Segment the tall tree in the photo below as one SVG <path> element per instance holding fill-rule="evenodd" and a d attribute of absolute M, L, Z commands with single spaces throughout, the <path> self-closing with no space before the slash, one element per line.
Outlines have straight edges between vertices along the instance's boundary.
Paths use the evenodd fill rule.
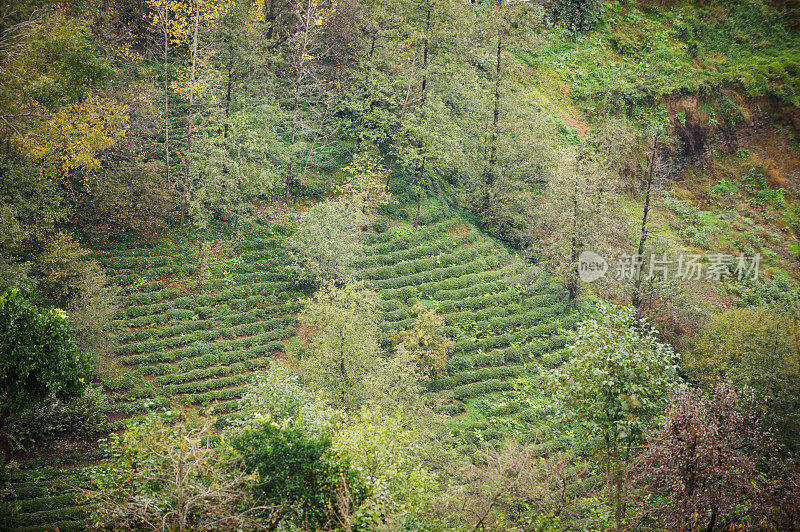
<path fill-rule="evenodd" d="M 733 386 L 741 387 L 747 384 L 765 402 L 767 419 L 777 438 L 794 453 L 800 448 L 800 354 L 797 348 L 800 339 L 790 317 L 771 308 L 762 307 L 758 308 L 734 308 L 713 315 L 698 334 L 692 339 L 691 347 L 685 355 L 683 367 L 690 379 L 707 391 L 711 391 L 719 379 L 728 378 Z"/>
<path fill-rule="evenodd" d="M 38 173 L 44 178 L 56 180 L 69 178 L 75 170 L 91 171 L 100 167 L 102 152 L 124 135 L 127 125 L 127 108 L 96 92 L 106 80 L 109 68 L 95 49 L 88 22 L 69 19 L 56 11 L 40 19 L 34 19 L 13 29 L 9 38 L 13 44 L 0 59 L 0 85 L 2 92 L 0 99 L 0 133 L 6 142 L 2 144 L 4 156 L 20 163 L 28 162 L 37 166 Z"/>
<path fill-rule="evenodd" d="M 669 400 L 677 381 L 677 356 L 670 346 L 659 341 L 657 331 L 636 317 L 635 309 L 601 303 L 598 308 L 598 318 L 580 323 L 568 346 L 569 360 L 563 366 L 552 371 L 549 375 L 553 380 L 556 400 L 569 416 L 588 425 L 593 432 L 602 438 L 602 454 L 610 500 L 615 502 L 617 524 L 621 523 L 625 513 L 625 478 L 628 462 L 634 455 L 635 446 L 642 440 Z"/>
<path fill-rule="evenodd" d="M 44 309 L 38 308 L 21 297 L 16 289 L 0 294 L 0 366 L 2 370 L 0 381 L 0 430 L 4 425 L 9 416 L 22 410 L 51 394 L 55 394 L 59 399 L 66 400 L 80 396 L 93 373 L 87 355 L 79 350 L 71 336 L 64 311 L 56 308 Z"/>
<path fill-rule="evenodd" d="M 188 100 L 185 149 L 183 157 L 183 177 L 181 185 L 181 204 L 180 225 L 184 226 L 192 185 L 192 160 L 194 156 L 193 147 L 195 133 L 195 125 L 199 99 L 208 95 L 208 79 L 203 79 L 200 83 L 199 72 L 200 65 L 207 66 L 210 49 L 203 40 L 215 21 L 226 13 L 232 3 L 228 0 L 193 0 L 188 3 L 171 3 L 172 22 L 165 25 L 173 42 L 187 51 L 188 63 L 186 70 L 173 85 L 177 93 Z M 213 76 L 212 71 L 206 74 Z"/>
<path fill-rule="evenodd" d="M 287 60 L 290 78 L 289 85 L 291 100 L 289 104 L 288 137 L 289 145 L 285 179 L 285 199 L 289 200 L 296 165 L 305 160 L 316 144 L 324 134 L 332 112 L 335 90 L 323 74 L 321 62 L 327 54 L 329 45 L 323 38 L 327 26 L 336 14 L 335 5 L 327 6 L 318 0 L 295 0 L 293 11 L 295 26 L 287 48 Z"/>
<path fill-rule="evenodd" d="M 763 527 L 777 508 L 769 508 L 770 484 L 776 480 L 769 477 L 780 470 L 768 466 L 765 462 L 773 451 L 771 439 L 763 424 L 763 407 L 748 387 L 738 391 L 730 382 L 720 381 L 707 393 L 691 388 L 681 388 L 669 406 L 663 425 L 654 433 L 637 467 L 636 478 L 652 497 L 642 510 L 672 530 L 728 530 L 734 528 Z"/>
<path fill-rule="evenodd" d="M 182 532 L 195 529 L 239 529 L 252 527 L 264 522 L 258 518 L 259 512 L 247 508 L 249 486 L 256 480 L 252 476 L 243 472 L 241 456 L 227 448 L 225 442 L 217 445 L 212 444 L 214 419 L 206 418 L 196 428 L 172 412 L 151 414 L 129 425 L 122 435 L 113 434 L 100 445 L 107 455 L 107 460 L 90 472 L 90 488 L 80 490 L 87 499 L 96 504 L 94 516 L 99 525 L 110 528 Z"/>
<path fill-rule="evenodd" d="M 375 293 L 367 290 L 359 283 L 350 283 L 340 288 L 330 285 L 323 287 L 307 304 L 300 317 L 300 321 L 312 332 L 308 347 L 310 353 L 301 361 L 302 375 L 323 393 L 335 406 L 351 409 L 358 407 L 363 401 L 364 377 L 377 367 L 379 323 L 378 299 Z"/>
<path fill-rule="evenodd" d="M 504 77 L 503 58 L 510 44 L 522 37 L 530 30 L 541 24 L 543 13 L 539 4 L 531 6 L 526 2 L 505 3 L 501 2 L 496 3 L 486 2 L 478 5 L 487 42 L 491 44 L 491 72 L 492 86 L 490 99 L 491 120 L 487 128 L 488 133 L 484 155 L 481 211 L 485 215 L 490 211 L 492 201 L 491 197 L 498 171 L 498 155 L 502 104 L 501 100 L 503 96 L 502 85 Z"/>
<path fill-rule="evenodd" d="M 166 180 L 168 190 L 172 193 L 172 187 L 170 177 L 170 105 L 169 96 L 170 92 L 169 73 L 169 44 L 176 30 L 170 26 L 175 24 L 170 18 L 171 4 L 170 0 L 148 0 L 148 5 L 153 11 L 152 24 L 158 28 L 163 40 L 163 88 L 164 106 L 163 110 L 164 128 L 164 149 Z"/>

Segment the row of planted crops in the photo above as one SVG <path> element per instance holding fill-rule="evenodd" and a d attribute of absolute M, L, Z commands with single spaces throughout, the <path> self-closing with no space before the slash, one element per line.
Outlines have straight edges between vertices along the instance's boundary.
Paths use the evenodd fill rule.
<path fill-rule="evenodd" d="M 243 392 L 249 373 L 266 365 L 272 356 L 283 349 L 285 339 L 293 334 L 302 296 L 284 270 L 290 259 L 284 245 L 285 233 L 260 227 L 238 241 L 211 266 L 205 264 L 202 277 L 197 277 L 196 252 L 188 247 L 178 248 L 179 253 L 163 256 L 143 255 L 138 249 L 127 256 L 116 253 L 102 258 L 105 265 L 116 273 L 112 278 L 126 289 L 128 304 L 117 312 L 118 342 L 114 358 L 130 377 L 116 396 L 114 410 L 120 414 L 131 415 L 162 405 L 213 405 L 217 412 L 231 411 Z"/>
<path fill-rule="evenodd" d="M 284 341 L 295 333 L 297 315 L 307 294 L 299 290 L 287 272 L 290 259 L 285 244 L 288 231 L 263 224 L 241 235 L 227 250 L 206 250 L 202 274 L 198 276 L 198 250 L 177 240 L 163 240 L 146 247 L 95 253 L 113 284 L 122 290 L 122 304 L 115 314 L 116 348 L 101 372 L 101 383 L 110 398 L 108 431 L 121 429 L 130 419 L 160 407 L 211 408 L 222 417 L 236 407 L 250 373 L 263 367 L 284 349 Z M 413 323 L 418 308 L 436 308 L 445 320 L 445 333 L 456 342 L 444 371 L 427 385 L 431 393 L 440 395 L 468 449 L 479 438 L 485 442 L 504 435 L 470 414 L 477 409 L 488 415 L 525 417 L 518 404 L 504 399 L 516 377 L 526 374 L 532 361 L 557 364 L 565 338 L 559 331 L 575 324 L 564 291 L 538 270 L 527 265 L 473 227 L 455 218 L 414 229 L 402 224 L 385 233 L 366 233 L 364 253 L 356 266 L 358 274 L 381 296 L 384 313 L 383 340 L 388 347 L 392 333 Z M 80 530 L 86 525 L 87 509 L 68 488 L 72 465 L 83 465 L 101 457 L 95 447 L 87 452 L 26 462 L 15 478 L 21 511 L 16 524 L 22 530 Z"/>
<path fill-rule="evenodd" d="M 148 411 L 164 407 L 212 408 L 222 415 L 235 407 L 244 390 L 249 373 L 265 366 L 271 358 L 282 351 L 285 339 L 294 333 L 297 313 L 303 297 L 283 269 L 290 261 L 284 244 L 287 232 L 279 228 L 271 229 L 265 223 L 240 236 L 227 250 L 205 250 L 203 275 L 198 277 L 198 249 L 175 239 L 163 239 L 148 246 L 97 252 L 94 256 L 104 268 L 111 284 L 120 288 L 121 304 L 114 317 L 115 349 L 98 369 L 100 383 L 109 397 L 108 431 L 121 429 L 131 419 Z M 39 458 L 23 462 L 12 479 L 20 507 L 14 526 L 20 530 L 84 530 L 90 505 L 82 505 L 79 497 L 69 488 L 79 468 L 101 457 L 96 445 L 85 452 Z"/>
<path fill-rule="evenodd" d="M 475 416 L 469 415 L 479 405 L 490 405 L 483 414 L 525 416 L 518 404 L 506 402 L 503 395 L 514 386 L 515 378 L 527 373 L 531 362 L 553 365 L 559 363 L 565 341 L 563 330 L 572 327 L 578 321 L 568 304 L 566 292 L 541 271 L 524 263 L 474 228 L 455 217 L 405 234 L 401 230 L 369 236 L 366 252 L 360 263 L 362 277 L 368 280 L 382 298 L 385 318 L 382 328 L 388 340 L 392 333 L 411 324 L 417 308 L 436 308 L 445 320 L 445 333 L 455 341 L 455 350 L 449 357 L 445 370 L 427 385 L 431 392 L 441 394 L 448 403 L 444 409 L 455 417 L 453 426 L 458 426 L 460 417 L 466 421 L 461 431 L 467 442 L 475 440 L 477 431 L 483 441 L 502 437 L 502 432 L 490 429 L 486 422 L 475 422 Z"/>

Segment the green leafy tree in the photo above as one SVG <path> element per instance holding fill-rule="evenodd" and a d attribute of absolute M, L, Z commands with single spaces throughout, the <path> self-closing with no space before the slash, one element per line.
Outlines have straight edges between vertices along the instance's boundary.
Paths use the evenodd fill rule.
<path fill-rule="evenodd" d="M 17 26 L 8 34 L 7 50 L 14 50 L 9 54 L 5 54 L 0 72 L 0 136 L 4 139 L 2 153 L 19 163 L 32 163 L 40 177 L 52 180 L 68 178 L 74 170 L 95 170 L 101 165 L 101 152 L 114 144 L 126 131 L 128 118 L 125 106 L 92 92 L 102 85 L 110 69 L 95 48 L 88 21 L 68 18 L 56 10 L 50 10 L 45 16 L 32 19 Z"/>
<path fill-rule="evenodd" d="M 435 309 L 424 309 L 418 304 L 413 310 L 418 315 L 411 326 L 394 334 L 392 340 L 395 346 L 401 346 L 411 354 L 420 371 L 427 376 L 435 376 L 444 370 L 447 360 L 447 355 L 454 347 L 454 342 L 444 334 L 444 319 L 436 313 Z"/>
<path fill-rule="evenodd" d="M 9 4 L 4 10 L 3 33 L 0 44 L 3 51 L 0 60 L 0 195 L 0 289 L 19 287 L 29 291 L 33 284 L 28 277 L 28 269 L 41 248 L 41 241 L 51 233 L 55 224 L 66 220 L 69 214 L 68 199 L 63 192 L 83 188 L 90 174 L 99 169 L 105 158 L 105 152 L 124 136 L 128 126 L 128 108 L 113 98 L 107 97 L 101 89 L 111 69 L 98 52 L 88 21 L 68 17 L 50 6 L 33 7 L 29 5 L 18 10 Z"/>
<path fill-rule="evenodd" d="M 554 5 L 553 9 L 558 20 L 572 36 L 578 36 L 593 29 L 598 22 L 598 18 L 603 9 L 602 0 L 557 0 Z"/>
<path fill-rule="evenodd" d="M 611 497 L 615 501 L 618 521 L 624 516 L 623 485 L 624 465 L 632 457 L 636 444 L 642 440 L 646 431 L 663 411 L 677 383 L 677 355 L 670 346 L 660 341 L 656 331 L 644 320 L 637 319 L 635 309 L 603 303 L 598 303 L 597 317 L 580 323 L 567 348 L 569 355 L 568 361 L 561 367 L 551 371 L 548 376 L 552 380 L 556 400 L 570 418 L 584 422 L 593 433 L 602 438 L 606 477 Z"/>
<path fill-rule="evenodd" d="M 546 185 L 537 202 L 540 207 L 531 225 L 533 229 L 528 241 L 542 247 L 545 261 L 550 270 L 563 276 L 572 301 L 578 296 L 580 286 L 578 269 L 580 253 L 586 250 L 602 249 L 614 240 L 616 228 L 625 226 L 615 205 L 615 193 L 619 188 L 613 173 L 604 168 L 601 157 L 594 157 L 591 146 L 569 146 L 555 147 L 555 154 L 549 157 L 557 166 L 545 174 Z"/>
<path fill-rule="evenodd" d="M 320 393 L 315 393 L 304 387 L 288 366 L 276 360 L 264 371 L 257 373 L 249 383 L 238 415 L 228 433 L 234 447 L 244 454 L 247 471 L 253 471 L 257 479 L 252 490 L 256 504 L 264 508 L 271 527 L 294 526 L 304 529 L 319 529 L 341 520 L 340 514 L 349 515 L 351 509 L 340 507 L 336 493 L 342 483 L 352 486 L 359 502 L 363 498 L 361 482 L 351 469 L 347 460 L 332 447 L 331 434 L 340 415 L 328 406 Z"/>
<path fill-rule="evenodd" d="M 113 169 L 104 169 L 97 180 L 97 185 L 90 188 L 79 203 L 76 212 L 77 220 L 87 233 L 99 241 L 129 239 L 147 235 L 155 236 L 166 229 L 168 215 L 171 209 L 170 194 L 161 175 L 166 166 L 157 161 L 135 161 L 130 163 L 123 163 L 118 167 Z"/>
<path fill-rule="evenodd" d="M 319 142 L 325 139 L 338 90 L 327 80 L 335 77 L 331 69 L 325 67 L 328 45 L 324 37 L 337 13 L 336 4 L 330 4 L 316 0 L 293 0 L 292 7 L 294 30 L 287 42 L 284 59 L 287 67 L 286 75 L 280 78 L 285 82 L 284 88 L 291 99 L 286 103 L 288 108 L 285 127 L 287 131 L 288 153 L 285 180 L 285 199 L 290 198 L 297 168 L 304 172 Z M 330 65 L 336 65 L 335 61 L 326 61 Z"/>
<path fill-rule="evenodd" d="M 68 310 L 68 321 L 79 347 L 94 352 L 108 351 L 113 344 L 107 335 L 116 306 L 116 289 L 107 286 L 106 276 L 96 261 L 86 258 L 89 252 L 81 247 L 70 235 L 61 232 L 53 234 L 37 259 L 35 267 L 41 292 L 55 304 Z"/>
<path fill-rule="evenodd" d="M 45 245 L 42 254 L 38 257 L 36 266 L 38 277 L 39 287 L 43 295 L 55 304 L 64 307 L 69 304 L 70 300 L 76 297 L 81 290 L 84 279 L 88 274 L 90 269 L 99 269 L 98 264 L 86 260 L 87 250 L 81 248 L 71 235 L 59 232 L 54 234 Z"/>
<path fill-rule="evenodd" d="M 436 424 L 437 417 L 428 403 L 430 396 L 425 394 L 424 382 L 428 379 L 418 366 L 418 359 L 402 346 L 398 346 L 391 352 L 378 358 L 375 368 L 363 378 L 365 403 L 373 407 L 380 407 L 385 413 L 392 413 L 399 410 L 415 416 L 415 422 Z"/>
<path fill-rule="evenodd" d="M 268 509 L 271 514 L 269 518 L 274 528 L 283 522 L 290 523 L 302 530 L 322 530 L 339 520 L 340 511 L 336 496 L 337 488 L 343 480 L 351 487 L 355 505 L 363 498 L 363 489 L 358 478 L 345 459 L 333 450 L 330 434 L 326 432 L 314 434 L 295 424 L 281 425 L 265 418 L 261 423 L 245 429 L 243 433 L 233 438 L 232 446 L 244 455 L 246 468 L 255 473 L 257 480 L 253 490 L 257 504 Z"/>
<path fill-rule="evenodd" d="M 444 515 L 451 529 L 492 530 L 518 529 L 542 532 L 555 532 L 566 529 L 587 530 L 608 529 L 608 522 L 593 516 L 589 517 L 590 497 L 594 484 L 589 463 L 567 452 L 548 453 L 534 443 L 522 444 L 512 437 L 497 445 L 490 445 L 475 455 L 464 470 L 439 498 L 438 508 Z"/>
<path fill-rule="evenodd" d="M 65 312 L 58 309 L 40 309 L 23 299 L 16 290 L 10 290 L 0 295 L 0 394 L 2 401 L 0 408 L 0 428 L 2 428 L 10 415 L 22 411 L 51 394 L 62 400 L 68 400 L 80 396 L 92 375 L 92 369 L 87 355 L 79 350 L 71 336 Z"/>
<path fill-rule="evenodd" d="M 689 378 L 706 390 L 711 390 L 718 380 L 727 376 L 737 386 L 749 385 L 767 404 L 767 417 L 781 441 L 793 450 L 800 448 L 800 356 L 798 350 L 798 330 L 792 320 L 772 309 L 762 307 L 732 309 L 712 315 L 706 325 L 693 340 L 691 347 L 683 359 L 683 366 Z"/>
<path fill-rule="evenodd" d="M 112 434 L 100 444 L 107 456 L 106 460 L 88 472 L 90 487 L 82 491 L 86 498 L 97 504 L 94 516 L 95 523 L 105 529 L 176 531 L 219 529 L 240 529 L 254 526 L 258 519 L 256 512 L 247 510 L 248 488 L 254 478 L 242 472 L 240 456 L 225 445 L 212 445 L 213 419 L 207 418 L 198 426 L 193 427 L 172 412 L 151 414 L 129 425 L 123 435 Z"/>
<path fill-rule="evenodd" d="M 491 44 L 487 47 L 492 55 L 493 88 L 490 105 L 491 111 L 491 125 L 487 128 L 489 132 L 482 170 L 483 178 L 483 194 L 481 210 L 486 215 L 490 210 L 496 181 L 501 169 L 498 164 L 501 131 L 500 124 L 505 102 L 512 93 L 512 90 L 504 90 L 503 84 L 508 69 L 503 66 L 503 58 L 508 47 L 528 29 L 540 25 L 542 18 L 541 6 L 534 4 L 530 5 L 526 2 L 501 3 L 481 2 L 479 10 L 484 27 L 485 37 Z"/>
<path fill-rule="evenodd" d="M 311 333 L 308 356 L 301 360 L 302 376 L 323 393 L 333 406 L 354 409 L 364 401 L 364 378 L 377 368 L 380 350 L 378 342 L 380 314 L 378 304 L 378 296 L 373 292 L 365 289 L 363 283 L 355 282 L 339 287 L 330 284 L 322 287 L 307 303 L 300 316 L 300 321 Z"/>
<path fill-rule="evenodd" d="M 30 262 L 25 260 L 21 253 L 25 240 L 30 234 L 30 229 L 26 230 L 24 224 L 20 223 L 17 209 L 10 204 L 2 203 L 0 209 L 0 289 L 15 287 L 30 289 L 30 281 L 28 277 Z"/>
<path fill-rule="evenodd" d="M 31 409 L 9 421 L 7 431 L 14 440 L 14 444 L 25 445 L 32 443 L 36 444 L 56 439 L 68 433 L 89 435 L 101 433 L 108 425 L 108 418 L 105 412 L 109 404 L 108 398 L 100 386 L 88 386 L 83 395 L 68 402 L 62 401 L 52 395 L 36 403 Z"/>
<path fill-rule="evenodd" d="M 361 210 L 361 201 L 353 198 L 337 201 L 325 201 L 314 206 L 303 217 L 296 232 L 288 241 L 295 263 L 294 267 L 299 279 L 319 285 L 326 282 L 345 282 L 351 277 L 353 264 L 359 255 L 360 246 L 357 239 L 360 228 L 367 222 Z"/>
<path fill-rule="evenodd" d="M 436 487 L 436 476 L 423 465 L 426 454 L 425 439 L 422 433 L 411 426 L 400 411 L 388 417 L 379 409 L 365 409 L 334 433 L 333 449 L 350 459 L 351 465 L 359 471 L 369 487 L 369 495 L 353 511 L 349 517 L 351 525 L 359 525 L 358 529 L 403 529 L 421 517 L 433 501 L 433 497 Z M 340 486 L 337 492 L 339 500 L 346 498 L 349 494 L 345 486 Z M 343 504 L 341 508 L 350 508 L 352 504 Z"/>
<path fill-rule="evenodd" d="M 240 405 L 239 416 L 234 422 L 234 426 L 246 426 L 253 423 L 258 424 L 267 419 L 282 425 L 292 424 L 302 426 L 310 433 L 318 434 L 329 430 L 336 416 L 334 411 L 329 407 L 320 393 L 316 393 L 303 386 L 300 381 L 300 376 L 292 371 L 289 367 L 279 361 L 273 361 L 266 370 L 254 374 L 250 380 Z"/>
<path fill-rule="evenodd" d="M 363 195 L 369 208 L 379 204 L 387 203 L 392 198 L 386 192 L 385 183 L 388 173 L 379 163 L 376 157 L 368 152 L 362 152 L 355 155 L 351 163 L 342 170 L 346 177 L 341 189 L 344 194 Z"/>

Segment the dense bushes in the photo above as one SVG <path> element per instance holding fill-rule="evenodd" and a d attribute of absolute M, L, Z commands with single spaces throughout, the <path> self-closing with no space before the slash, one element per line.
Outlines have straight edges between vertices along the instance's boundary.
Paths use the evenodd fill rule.
<path fill-rule="evenodd" d="M 453 389 L 453 394 L 456 399 L 462 400 L 482 395 L 493 392 L 512 389 L 513 383 L 510 381 L 498 379 L 492 379 L 485 381 L 477 382 L 460 386 Z"/>
<path fill-rule="evenodd" d="M 137 238 L 145 234 L 156 234 L 164 230 L 167 224 L 167 216 L 172 207 L 170 195 L 163 182 L 163 163 L 153 162 L 146 163 L 134 162 L 122 164 L 120 168 L 104 171 L 102 176 L 97 176 L 103 185 L 94 187 L 83 198 L 82 205 L 77 209 L 78 221 L 87 233 L 100 240 L 127 238 Z"/>
<path fill-rule="evenodd" d="M 24 415 L 12 421 L 7 429 L 17 441 L 25 445 L 32 443 L 42 443 L 56 438 L 66 433 L 89 434 L 95 434 L 106 428 L 107 422 L 105 414 L 108 404 L 108 400 L 100 387 L 89 387 L 84 395 L 71 401 L 62 401 L 51 395 L 35 405 Z"/>
<path fill-rule="evenodd" d="M 593 29 L 603 8 L 601 0 L 557 0 L 553 5 L 554 13 L 560 23 L 565 27 L 567 31 L 574 35 L 578 35 Z"/>
<path fill-rule="evenodd" d="M 434 256 L 441 253 L 446 253 L 474 242 L 478 239 L 478 233 L 474 228 L 461 235 L 445 237 L 447 233 L 441 233 L 442 240 L 438 240 L 431 244 L 427 244 L 389 252 L 383 253 L 368 254 L 356 262 L 356 265 L 363 267 L 370 267 L 391 266 L 403 261 L 406 261 Z"/>
<path fill-rule="evenodd" d="M 333 281 L 341 282 L 349 278 L 352 273 L 351 269 L 358 255 L 359 244 L 357 240 L 357 234 L 366 221 L 359 201 L 352 200 L 338 201 L 329 200 L 315 205 L 302 218 L 296 233 L 288 239 L 294 263 L 293 272 L 299 279 L 318 285 L 324 282 Z"/>
<path fill-rule="evenodd" d="M 431 381 L 428 386 L 431 391 L 456 388 L 467 384 L 494 379 L 502 380 L 517 376 L 525 370 L 522 366 L 501 366 L 499 367 L 490 367 L 461 372 L 451 376 L 437 379 Z"/>

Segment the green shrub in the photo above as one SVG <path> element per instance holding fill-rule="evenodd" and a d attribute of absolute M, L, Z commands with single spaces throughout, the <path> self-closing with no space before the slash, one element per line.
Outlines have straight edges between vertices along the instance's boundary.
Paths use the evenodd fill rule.
<path fill-rule="evenodd" d="M 665 195 L 659 202 L 662 206 L 670 210 L 679 216 L 684 221 L 688 224 L 696 226 L 702 226 L 702 221 L 700 211 L 696 206 L 689 202 L 678 199 L 668 195 Z"/>
<path fill-rule="evenodd" d="M 391 219 L 398 220 L 406 220 L 409 218 L 409 214 L 407 210 L 400 206 L 398 202 L 390 202 L 383 204 L 379 207 L 379 211 L 382 215 L 386 216 Z"/>
<path fill-rule="evenodd" d="M 739 189 L 738 185 L 724 178 L 720 180 L 715 185 L 711 187 L 711 192 L 715 194 L 724 194 L 729 195 L 738 193 Z"/>
<path fill-rule="evenodd" d="M 493 379 L 491 380 L 464 385 L 453 389 L 454 398 L 461 400 L 482 395 L 496 391 L 509 390 L 513 388 L 513 383 L 509 381 L 505 381 L 497 379 Z"/>
<path fill-rule="evenodd" d="M 373 224 L 373 230 L 377 233 L 385 233 L 388 229 L 388 222 L 382 218 L 378 218 Z"/>
<path fill-rule="evenodd" d="M 460 402 L 459 403 L 447 404 L 440 407 L 439 410 L 442 413 L 449 415 L 455 415 L 464 412 L 466 408 L 464 403 Z"/>
<path fill-rule="evenodd" d="M 431 391 L 435 391 L 457 387 L 460 387 L 461 393 L 466 393 L 464 386 L 471 383 L 483 384 L 483 382 L 498 381 L 512 377 L 518 376 L 525 369 L 521 366 L 503 366 L 499 367 L 491 367 L 465 371 L 446 377 L 431 380 L 428 386 Z"/>
<path fill-rule="evenodd" d="M 454 227 L 460 223 L 457 219 L 451 218 L 442 222 L 421 228 L 416 231 L 411 232 L 403 236 L 391 235 L 392 239 L 372 247 L 365 250 L 369 255 L 378 254 L 384 254 L 394 251 L 403 250 L 428 243 L 441 237 L 446 235 L 447 230 Z"/>
<path fill-rule="evenodd" d="M 328 281 L 344 281 L 351 276 L 353 265 L 358 256 L 360 245 L 357 241 L 356 236 L 361 227 L 366 221 L 358 202 L 343 202 L 327 201 L 313 206 L 302 219 L 295 234 L 288 239 L 294 263 L 293 270 L 299 279 L 319 285 Z"/>
<path fill-rule="evenodd" d="M 786 203 L 785 196 L 785 188 L 770 189 L 768 188 L 759 191 L 755 197 L 750 199 L 749 203 L 754 206 L 762 206 L 769 204 L 779 207 L 783 207 Z"/>
<path fill-rule="evenodd" d="M 601 0 L 557 0 L 553 5 L 553 12 L 557 19 L 571 35 L 580 35 L 594 28 L 603 9 Z"/>
<path fill-rule="evenodd" d="M 694 246 L 700 247 L 704 249 L 708 249 L 710 245 L 709 242 L 709 238 L 713 232 L 709 228 L 703 227 L 698 227 L 694 225 L 687 225 L 678 232 L 685 241 Z"/>
<path fill-rule="evenodd" d="M 443 206 L 437 203 L 425 209 L 420 214 L 418 223 L 422 225 L 430 225 L 445 219 L 447 215 Z"/>
<path fill-rule="evenodd" d="M 16 527 L 40 525 L 49 525 L 53 523 L 75 521 L 86 518 L 92 507 L 88 506 L 75 506 L 77 507 L 62 508 L 32 513 L 25 513 L 17 515 L 14 522 Z"/>

